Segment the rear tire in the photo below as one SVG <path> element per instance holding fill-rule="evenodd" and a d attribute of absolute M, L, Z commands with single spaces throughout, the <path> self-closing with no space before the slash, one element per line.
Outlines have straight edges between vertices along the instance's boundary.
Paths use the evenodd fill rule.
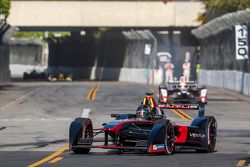
<path fill-rule="evenodd" d="M 93 137 L 93 126 L 91 120 L 87 118 L 77 118 L 73 121 L 80 123 L 81 123 L 83 128 L 80 131 L 78 135 L 75 140 L 74 145 L 75 147 L 77 143 L 82 139 L 92 139 Z M 89 152 L 91 148 L 72 148 L 72 151 L 76 154 L 85 154 L 89 153 Z M 92 146 L 92 143 L 91 144 Z"/>
<path fill-rule="evenodd" d="M 216 119 L 212 116 L 208 116 L 207 118 L 205 130 L 205 141 L 204 145 L 205 149 L 197 150 L 195 151 L 200 152 L 207 153 L 214 152 L 215 147 L 216 143 L 217 129 L 217 123 Z"/>
<path fill-rule="evenodd" d="M 207 147 L 207 152 L 213 152 L 216 144 L 217 128 L 217 123 L 214 117 L 209 117 L 208 120 L 209 118 L 206 129 L 208 131 L 206 131 Z"/>
<path fill-rule="evenodd" d="M 23 74 L 23 80 L 28 80 L 29 76 L 26 72 Z"/>

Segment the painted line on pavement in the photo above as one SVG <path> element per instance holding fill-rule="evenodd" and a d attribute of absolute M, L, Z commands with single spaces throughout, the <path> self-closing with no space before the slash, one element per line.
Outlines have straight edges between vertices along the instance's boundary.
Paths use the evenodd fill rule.
<path fill-rule="evenodd" d="M 50 118 L 14 118 L 12 119 L 0 119 L 0 122 L 28 122 L 36 121 L 38 122 L 43 121 L 47 122 L 45 121 L 71 121 L 74 119 L 72 118 L 52 118 L 54 119 Z"/>
<path fill-rule="evenodd" d="M 29 167 L 36 167 L 46 162 L 47 162 L 63 153 L 64 152 L 69 150 L 69 147 L 68 146 L 64 146 L 64 147 L 50 155 L 41 160 L 34 163 L 28 166 Z"/>
<path fill-rule="evenodd" d="M 97 91 L 101 88 L 100 87 L 99 85 L 96 85 L 92 87 L 88 93 L 86 99 L 89 100 L 95 100 L 96 95 Z"/>
<path fill-rule="evenodd" d="M 237 166 L 242 167 L 240 166 L 244 166 L 244 165 L 246 161 L 247 160 L 239 160 Z"/>
<path fill-rule="evenodd" d="M 194 119 L 182 110 L 178 109 L 171 109 L 171 111 L 175 113 L 177 115 L 184 120 L 191 120 Z"/>
<path fill-rule="evenodd" d="M 171 111 L 175 113 L 177 115 L 184 120 L 186 120 L 188 119 L 181 114 L 175 109 L 171 109 Z"/>
<path fill-rule="evenodd" d="M 22 100 L 28 96 L 32 93 L 36 91 L 37 91 L 43 87 L 39 87 L 37 88 L 36 88 L 26 93 L 18 98 L 17 98 L 13 100 L 4 106 L 0 108 L 2 109 L 0 110 L 4 110 L 14 104 Z"/>
<path fill-rule="evenodd" d="M 81 117 L 84 118 L 89 118 L 90 110 L 91 112 L 90 108 L 86 108 L 82 110 L 82 112 Z"/>
<path fill-rule="evenodd" d="M 100 87 L 99 85 L 96 85 L 96 87 L 93 92 L 92 96 L 92 100 L 95 100 L 97 91 L 101 88 Z"/>
<path fill-rule="evenodd" d="M 176 110 L 185 117 L 190 120 L 194 119 L 193 118 L 187 114 L 184 110 L 178 109 Z"/>
<path fill-rule="evenodd" d="M 63 157 L 56 157 L 56 158 L 48 162 L 51 164 L 54 164 L 63 159 Z"/>

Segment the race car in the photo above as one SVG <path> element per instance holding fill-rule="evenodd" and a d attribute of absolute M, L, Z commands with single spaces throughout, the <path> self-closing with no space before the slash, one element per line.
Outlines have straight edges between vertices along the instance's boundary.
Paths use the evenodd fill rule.
<path fill-rule="evenodd" d="M 45 80 L 46 78 L 46 73 L 43 71 L 39 71 L 35 69 L 31 69 L 33 70 L 28 70 L 23 73 L 23 80 Z"/>
<path fill-rule="evenodd" d="M 116 149 L 121 152 L 130 151 L 140 151 L 148 153 L 163 154 L 172 154 L 177 146 L 191 148 L 201 152 L 213 152 L 215 147 L 216 141 L 217 126 L 216 119 L 212 116 L 204 116 L 205 110 L 204 104 L 194 105 L 158 105 L 152 95 L 153 94 L 147 94 L 142 103 L 137 109 L 135 114 L 111 114 L 111 116 L 117 118 L 109 123 L 104 123 L 102 129 L 94 129 L 91 119 L 87 118 L 77 118 L 70 124 L 69 133 L 69 147 L 75 154 L 87 154 L 91 148 L 112 149 Z M 176 124 L 167 119 L 164 114 L 163 109 L 178 109 L 199 110 L 199 114 L 192 122 L 190 126 Z M 100 134 L 104 134 L 101 139 L 95 138 Z M 98 145 L 99 141 L 103 143 Z"/>
<path fill-rule="evenodd" d="M 70 74 L 56 73 L 52 74 L 49 74 L 48 80 L 53 82 L 56 81 L 67 81 L 71 82 L 73 79 L 72 75 Z"/>
<path fill-rule="evenodd" d="M 186 103 L 184 104 L 193 103 L 200 103 L 207 104 L 207 90 L 205 86 L 201 86 L 196 83 L 193 81 L 185 81 L 184 77 L 182 77 L 181 76 L 180 81 L 170 81 L 165 85 L 160 85 L 159 88 L 159 103 L 164 104 L 168 104 L 175 103 L 173 104 L 180 103 Z"/>

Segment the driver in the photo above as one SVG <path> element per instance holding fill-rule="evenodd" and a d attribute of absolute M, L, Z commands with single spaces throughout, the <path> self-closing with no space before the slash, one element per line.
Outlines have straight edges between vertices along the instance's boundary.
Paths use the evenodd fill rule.
<path fill-rule="evenodd" d="M 142 105 L 138 106 L 138 107 L 136 111 L 136 117 L 139 118 L 149 120 L 153 119 L 152 118 L 152 114 L 149 106 L 147 105 Z"/>
<path fill-rule="evenodd" d="M 184 76 L 181 76 L 180 79 L 180 84 L 179 84 L 181 88 L 185 88 L 186 85 L 186 81 Z"/>

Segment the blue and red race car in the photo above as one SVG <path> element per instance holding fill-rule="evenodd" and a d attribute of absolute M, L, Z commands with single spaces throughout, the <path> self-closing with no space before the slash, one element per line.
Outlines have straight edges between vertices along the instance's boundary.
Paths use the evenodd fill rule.
<path fill-rule="evenodd" d="M 69 133 L 69 146 L 72 151 L 77 154 L 87 154 L 91 148 L 113 149 L 117 149 L 122 152 L 127 151 L 140 151 L 149 153 L 166 154 L 172 154 L 175 150 L 176 146 L 191 148 L 201 152 L 213 152 L 216 144 L 217 125 L 216 120 L 213 116 L 204 116 L 205 110 L 204 104 L 194 105 L 158 105 L 152 95 L 153 94 L 147 94 L 144 98 L 142 103 L 136 111 L 136 114 L 112 114 L 111 116 L 117 118 L 109 123 L 104 123 L 102 129 L 94 129 L 91 120 L 88 118 L 77 118 L 71 123 Z M 176 124 L 167 119 L 164 114 L 163 109 L 179 109 L 198 110 L 199 114 L 192 122 L 190 126 Z M 95 137 L 100 134 L 104 134 L 101 141 Z M 98 142 L 102 142 L 102 144 L 97 145 Z"/>

